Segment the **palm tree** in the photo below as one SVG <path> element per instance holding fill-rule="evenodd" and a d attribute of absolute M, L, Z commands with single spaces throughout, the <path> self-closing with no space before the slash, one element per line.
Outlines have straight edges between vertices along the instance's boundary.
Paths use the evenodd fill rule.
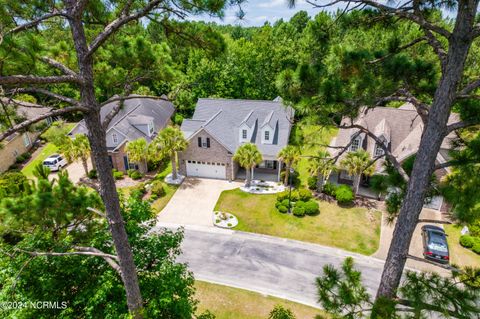
<path fill-rule="evenodd" d="M 88 137 L 84 134 L 77 134 L 74 139 L 66 138 L 64 144 L 60 146 L 60 150 L 67 160 L 70 163 L 80 159 L 82 162 L 83 167 L 86 175 L 88 175 L 88 159 L 90 155 L 90 147 Z"/>
<path fill-rule="evenodd" d="M 300 158 L 300 153 L 297 147 L 290 145 L 288 145 L 282 149 L 277 155 L 278 159 L 286 164 L 286 167 L 284 183 L 286 185 L 288 185 L 289 176 L 291 167 L 295 164 L 297 163 Z"/>
<path fill-rule="evenodd" d="M 322 191 L 325 180 L 327 179 L 331 172 L 334 168 L 334 163 L 329 159 L 330 155 L 327 151 L 322 150 L 317 152 L 317 154 L 309 159 L 309 165 L 308 169 L 310 174 L 317 175 L 317 183 L 316 187 L 318 192 Z"/>
<path fill-rule="evenodd" d="M 358 192 L 358 191 L 362 174 L 367 175 L 372 175 L 374 171 L 374 167 L 371 164 L 371 158 L 369 153 L 362 149 L 357 151 L 348 153 L 345 157 L 340 164 L 341 168 L 348 172 L 348 174 L 354 177 L 353 182 L 353 189 L 355 196 Z"/>
<path fill-rule="evenodd" d="M 257 165 L 262 162 L 263 158 L 256 145 L 251 143 L 247 143 L 240 146 L 235 153 L 233 159 L 246 169 L 246 178 L 245 187 L 250 187 L 252 174 L 252 169 Z"/>
<path fill-rule="evenodd" d="M 188 146 L 188 142 L 185 138 L 182 131 L 176 127 L 168 127 L 163 130 L 160 133 L 154 140 L 153 143 L 155 148 L 160 155 L 169 155 L 171 160 L 172 168 L 172 180 L 178 180 L 177 169 L 177 152 L 185 150 Z"/>
<path fill-rule="evenodd" d="M 148 169 L 147 162 L 149 151 L 149 147 L 147 142 L 145 138 L 140 138 L 133 141 L 129 141 L 126 145 L 125 149 L 127 153 L 130 160 L 135 163 L 139 165 L 139 171 L 142 173 L 146 173 Z"/>

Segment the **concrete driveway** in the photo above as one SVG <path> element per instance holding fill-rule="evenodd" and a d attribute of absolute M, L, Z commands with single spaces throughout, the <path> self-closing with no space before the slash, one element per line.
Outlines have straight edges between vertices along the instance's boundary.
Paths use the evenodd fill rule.
<path fill-rule="evenodd" d="M 216 203 L 222 191 L 239 188 L 242 184 L 238 182 L 231 182 L 224 180 L 193 178 L 188 177 L 181 185 L 164 209 L 158 214 L 158 222 L 179 225 L 190 225 L 213 226 L 212 219 L 212 213 Z"/>
<path fill-rule="evenodd" d="M 62 169 L 67 171 L 70 179 L 74 184 L 78 183 L 80 179 L 81 178 L 85 176 L 85 172 L 82 164 L 80 160 L 69 164 L 65 167 Z M 56 178 L 59 174 L 56 172 L 50 174 L 49 178 Z M 91 170 L 92 168 L 92 164 L 90 158 L 88 161 L 88 169 Z"/>
<path fill-rule="evenodd" d="M 380 246 L 377 252 L 373 256 L 380 259 L 386 259 L 393 235 L 394 228 L 395 224 L 388 224 L 384 217 L 382 220 Z M 421 233 L 421 227 L 427 223 L 418 223 L 412 238 L 409 250 L 410 255 L 423 258 L 423 245 Z M 443 268 L 427 263 L 408 259 L 405 266 L 424 271 L 434 271 L 441 274 L 448 275 L 451 273 Z M 442 216 L 441 212 L 435 210 L 424 208 L 421 213 L 420 217 L 421 219 L 442 220 Z M 439 223 L 435 225 L 442 227 Z"/>

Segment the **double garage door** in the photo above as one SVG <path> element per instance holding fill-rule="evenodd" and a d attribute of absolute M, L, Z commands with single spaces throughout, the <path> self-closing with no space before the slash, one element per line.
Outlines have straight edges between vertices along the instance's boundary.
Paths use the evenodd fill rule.
<path fill-rule="evenodd" d="M 209 178 L 222 179 L 226 179 L 226 167 L 224 163 L 205 162 L 193 161 L 187 161 L 186 166 L 187 176 L 202 177 Z"/>

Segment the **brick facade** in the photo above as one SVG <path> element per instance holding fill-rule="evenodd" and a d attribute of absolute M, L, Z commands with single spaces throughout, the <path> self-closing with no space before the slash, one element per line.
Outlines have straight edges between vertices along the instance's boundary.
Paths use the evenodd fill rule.
<path fill-rule="evenodd" d="M 238 165 L 232 161 L 233 154 L 230 153 L 227 149 L 208 133 L 204 130 L 201 130 L 189 138 L 189 144 L 186 150 L 178 153 L 179 165 L 179 173 L 186 176 L 186 161 L 190 160 L 208 162 L 223 163 L 226 167 L 226 179 L 233 180 L 238 169 Z M 198 137 L 200 137 L 204 140 L 210 137 L 210 148 L 198 147 Z"/>

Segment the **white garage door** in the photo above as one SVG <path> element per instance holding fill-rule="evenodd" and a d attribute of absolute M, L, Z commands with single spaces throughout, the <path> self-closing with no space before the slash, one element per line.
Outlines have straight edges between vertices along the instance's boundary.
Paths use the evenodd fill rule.
<path fill-rule="evenodd" d="M 202 177 L 211 178 L 222 179 L 226 179 L 226 165 L 221 163 L 207 162 L 187 161 L 186 165 L 187 176 Z"/>

